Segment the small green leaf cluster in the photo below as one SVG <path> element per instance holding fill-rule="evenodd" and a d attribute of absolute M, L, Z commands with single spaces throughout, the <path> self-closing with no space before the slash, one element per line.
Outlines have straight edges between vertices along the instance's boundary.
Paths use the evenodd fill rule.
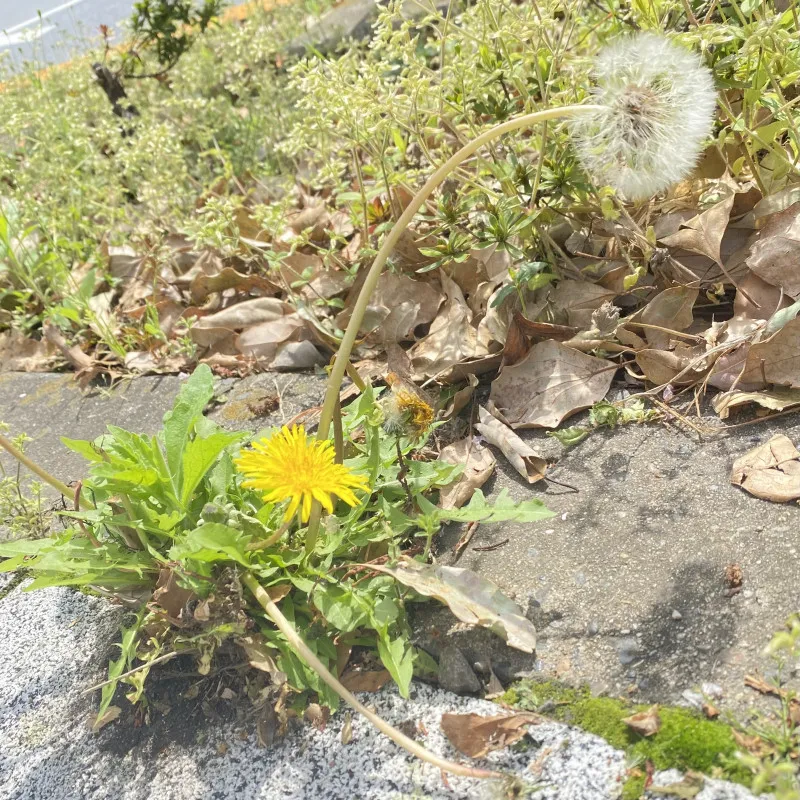
<path fill-rule="evenodd" d="M 596 429 L 604 427 L 613 429 L 619 425 L 648 422 L 660 418 L 660 412 L 654 409 L 647 409 L 644 400 L 640 398 L 635 398 L 615 403 L 604 400 L 593 405 L 589 412 L 589 424 L 585 426 L 572 426 L 547 433 L 566 447 L 576 445 Z"/>

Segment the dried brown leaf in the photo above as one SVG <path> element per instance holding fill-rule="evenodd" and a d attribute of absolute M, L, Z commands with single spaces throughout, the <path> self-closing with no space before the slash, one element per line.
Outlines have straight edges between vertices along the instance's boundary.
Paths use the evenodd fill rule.
<path fill-rule="evenodd" d="M 122 710 L 119 706 L 113 705 L 108 707 L 102 715 L 95 716 L 92 722 L 91 729 L 94 734 L 100 731 L 103 727 L 117 719 L 120 715 Z"/>
<path fill-rule="evenodd" d="M 615 293 L 604 287 L 594 283 L 566 279 L 559 281 L 556 287 L 549 295 L 548 302 L 555 314 L 555 322 L 583 329 L 590 328 L 592 320 L 592 315 L 603 303 L 613 301 Z"/>
<path fill-rule="evenodd" d="M 770 338 L 752 345 L 749 349 L 744 371 L 741 380 L 746 383 L 759 385 L 763 383 L 800 389 L 800 316 L 787 323 Z"/>
<path fill-rule="evenodd" d="M 732 191 L 727 197 L 707 210 L 684 223 L 684 228 L 669 236 L 664 237 L 660 240 L 669 247 L 682 248 L 705 256 L 718 264 L 721 263 L 720 245 L 727 227 L 735 196 Z"/>
<path fill-rule="evenodd" d="M 360 692 L 377 692 L 386 684 L 391 681 L 391 674 L 386 669 L 378 670 L 364 670 L 348 669 L 340 678 L 342 685 L 350 691 L 355 693 Z"/>
<path fill-rule="evenodd" d="M 490 752 L 510 746 L 521 739 L 526 734 L 528 725 L 541 723 L 542 719 L 539 715 L 531 713 L 518 713 L 510 715 L 483 716 L 472 713 L 468 714 L 443 714 L 440 726 L 450 742 L 458 751 L 471 758 L 481 758 Z"/>
<path fill-rule="evenodd" d="M 304 719 L 320 732 L 325 730 L 330 714 L 330 709 L 327 707 L 323 707 L 315 703 L 310 703 L 306 708 L 303 714 Z"/>
<path fill-rule="evenodd" d="M 769 217 L 757 240 L 752 246 L 746 262 L 753 272 L 769 284 L 779 287 L 788 295 L 794 298 L 800 297 L 800 202 L 796 202 L 784 210 Z"/>
<path fill-rule="evenodd" d="M 427 336 L 417 342 L 409 351 L 416 377 L 423 378 L 438 376 L 457 364 L 488 354 L 488 348 L 485 343 L 479 340 L 477 329 L 472 324 L 472 313 L 465 301 L 462 292 L 454 282 L 442 272 L 441 280 L 447 299 L 433 323 Z"/>
<path fill-rule="evenodd" d="M 661 719 L 658 713 L 658 706 L 654 705 L 645 711 L 639 712 L 623 719 L 622 722 L 624 723 L 636 733 L 644 737 L 651 736 L 657 733 L 661 727 Z"/>
<path fill-rule="evenodd" d="M 263 276 L 243 274 L 231 267 L 225 267 L 218 273 L 211 275 L 200 271 L 192 280 L 189 289 L 192 303 L 199 305 L 205 302 L 210 294 L 232 289 L 245 293 L 256 291 L 262 294 L 274 294 L 280 291 L 280 287 Z"/>
<path fill-rule="evenodd" d="M 549 339 L 535 345 L 521 362 L 503 369 L 493 383 L 490 398 L 513 428 L 538 427 L 555 428 L 567 417 L 604 399 L 618 366 L 609 361 L 593 357 Z"/>
<path fill-rule="evenodd" d="M 405 304 L 418 308 L 415 315 L 407 318 L 405 330 L 398 331 L 396 341 L 414 340 L 413 330 L 418 326 L 431 323 L 437 315 L 443 296 L 437 285 L 428 280 L 417 280 L 405 274 L 383 273 L 380 277 L 370 300 L 367 313 L 361 327 L 362 333 L 368 333 L 380 327 L 393 309 Z M 353 286 L 347 298 L 344 309 L 337 317 L 337 325 L 343 329 L 349 321 L 351 312 L 361 288 L 362 277 Z"/>
<path fill-rule="evenodd" d="M 308 231 L 310 240 L 316 242 L 325 242 L 329 239 L 328 230 L 331 221 L 331 217 L 324 203 L 319 203 L 305 208 L 289 217 L 288 221 L 292 230 L 297 234 Z"/>
<path fill-rule="evenodd" d="M 247 328 L 240 334 L 236 341 L 236 347 L 243 355 L 255 358 L 259 360 L 271 363 L 278 353 L 279 345 L 289 341 L 299 341 L 308 339 L 307 323 L 298 314 L 291 314 L 277 319 L 260 323 Z"/>
<path fill-rule="evenodd" d="M 759 498 L 776 502 L 787 502 L 800 498 L 800 454 L 788 437 L 782 434 L 777 434 L 768 441 L 736 459 L 733 466 L 730 479 L 732 484 L 740 486 L 749 493 Z"/>
<path fill-rule="evenodd" d="M 765 409 L 776 411 L 781 411 L 795 406 L 800 405 L 800 389 L 782 388 L 777 388 L 758 392 L 752 392 L 736 390 L 717 395 L 712 401 L 714 409 L 721 419 L 726 419 L 729 415 L 731 410 L 743 406 L 755 404 Z"/>
<path fill-rule="evenodd" d="M 137 254 L 134 248 L 128 245 L 120 246 L 109 246 L 104 239 L 100 249 L 107 260 L 107 268 L 109 273 L 115 278 L 120 279 L 124 279 L 133 277 L 141 267 L 145 259 L 142 255 Z"/>
<path fill-rule="evenodd" d="M 25 372 L 45 372 L 50 371 L 62 361 L 57 350 L 47 339 L 35 340 L 25 336 L 22 332 L 14 329 L 0 333 L 0 372 L 20 371 Z"/>
<path fill-rule="evenodd" d="M 790 305 L 792 301 L 776 286 L 768 283 L 753 272 L 749 272 L 739 283 L 739 287 L 735 296 L 733 305 L 734 319 L 749 320 L 768 320 L 775 312 Z"/>
<path fill-rule="evenodd" d="M 534 483 L 544 478 L 547 467 L 547 463 L 534 448 L 524 441 L 507 426 L 483 407 L 479 407 L 479 421 L 476 427 L 486 441 L 498 448 L 518 473 L 530 483 Z"/>
<path fill-rule="evenodd" d="M 178 585 L 177 577 L 174 571 L 168 568 L 162 568 L 152 598 L 153 602 L 162 608 L 171 618 L 178 619 L 186 605 L 194 596 L 193 592 Z"/>
<path fill-rule="evenodd" d="M 452 397 L 446 407 L 442 408 L 441 419 L 450 419 L 456 416 L 460 411 L 464 409 L 474 395 L 475 388 L 478 386 L 478 379 L 473 375 L 466 375 L 467 384 L 456 392 Z"/>
<path fill-rule="evenodd" d="M 685 348 L 677 348 L 673 351 L 646 349 L 637 353 L 636 362 L 644 374 L 648 381 L 656 385 L 662 385 L 672 383 L 679 385 L 690 385 L 699 380 L 707 371 L 702 360 L 696 363 L 698 356 L 702 356 L 702 351 Z"/>
<path fill-rule="evenodd" d="M 236 641 L 242 647 L 251 666 L 256 669 L 270 674 L 276 683 L 285 683 L 285 675 L 279 669 L 274 659 L 274 650 L 269 647 L 264 637 L 257 633 L 238 637 Z"/>
<path fill-rule="evenodd" d="M 471 438 L 466 438 L 449 445 L 442 449 L 439 458 L 447 463 L 464 465 L 464 470 L 454 482 L 442 488 L 440 492 L 440 507 L 445 508 L 459 508 L 470 500 L 476 489 L 480 488 L 494 472 L 496 462 L 494 457 L 490 451 Z"/>
<path fill-rule="evenodd" d="M 699 293 L 699 289 L 682 286 L 665 289 L 657 295 L 639 312 L 633 316 L 632 322 L 640 322 L 649 327 L 640 328 L 650 347 L 654 349 L 668 349 L 673 338 L 668 331 L 684 331 L 692 325 L 693 319 L 693 307 Z M 660 328 L 668 330 L 658 330 Z"/>
<path fill-rule="evenodd" d="M 731 733 L 735 741 L 739 747 L 755 755 L 761 756 L 771 751 L 771 747 L 766 744 L 761 738 L 756 735 L 748 735 L 736 730 L 735 728 L 731 728 Z"/>
<path fill-rule="evenodd" d="M 508 645 L 524 652 L 532 653 L 536 646 L 535 628 L 523 614 L 522 609 L 503 594 L 495 584 L 466 569 L 437 565 L 428 565 L 403 557 L 395 567 L 371 564 L 370 568 L 389 575 L 423 595 L 433 597 L 446 604 L 459 620 L 467 623 L 488 628 L 507 641 Z"/>
<path fill-rule="evenodd" d="M 294 312 L 293 307 L 277 298 L 271 297 L 261 297 L 241 302 L 217 312 L 200 318 L 191 329 L 221 328 L 232 330 L 239 330 L 263 323 L 275 321 Z"/>

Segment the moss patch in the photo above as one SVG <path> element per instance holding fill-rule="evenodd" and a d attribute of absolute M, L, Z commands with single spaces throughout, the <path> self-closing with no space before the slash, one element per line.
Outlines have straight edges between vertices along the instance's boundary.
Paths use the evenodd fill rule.
<path fill-rule="evenodd" d="M 735 759 L 736 746 L 731 727 L 721 722 L 709 720 L 689 709 L 660 706 L 661 729 L 653 736 L 645 738 L 632 731 L 622 720 L 634 713 L 645 710 L 650 706 L 629 704 L 619 699 L 604 697 L 593 697 L 587 687 L 577 689 L 565 686 L 555 681 L 527 681 L 518 682 L 502 696 L 501 701 L 525 710 L 540 711 L 553 718 L 599 736 L 617 749 L 625 751 L 632 763 L 652 762 L 656 770 L 675 768 L 685 771 L 694 770 L 750 786 L 752 774 Z M 633 800 L 642 794 L 643 778 L 634 776 L 625 784 L 623 800 Z"/>

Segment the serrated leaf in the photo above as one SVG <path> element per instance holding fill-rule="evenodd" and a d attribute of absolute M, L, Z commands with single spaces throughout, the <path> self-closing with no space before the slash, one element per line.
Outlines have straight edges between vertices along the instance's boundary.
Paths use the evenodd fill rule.
<path fill-rule="evenodd" d="M 460 508 L 439 509 L 423 497 L 417 497 L 423 513 L 436 515 L 439 520 L 448 521 L 489 523 L 510 521 L 521 522 L 534 522 L 550 518 L 554 515 L 539 498 L 517 502 L 510 497 L 507 489 L 503 489 L 493 503 L 488 503 L 482 491 L 477 489 L 468 504 Z"/>
<path fill-rule="evenodd" d="M 109 663 L 108 676 L 111 681 L 103 687 L 101 695 L 101 702 L 95 720 L 95 726 L 103 719 L 111 704 L 116 690 L 119 676 L 124 673 L 134 658 L 138 639 L 138 632 L 144 618 L 145 610 L 143 609 L 137 614 L 134 624 L 129 627 L 122 629 L 122 637 L 119 645 L 121 652 L 119 658 Z"/>
<path fill-rule="evenodd" d="M 165 414 L 163 424 L 163 433 L 168 465 L 177 492 L 181 484 L 180 477 L 183 453 L 191 432 L 196 421 L 213 395 L 213 374 L 207 364 L 200 364 L 182 387 L 172 409 Z"/>
<path fill-rule="evenodd" d="M 249 568 L 250 564 L 246 549 L 247 539 L 241 531 L 220 523 L 208 523 L 191 531 L 182 542 L 173 546 L 170 551 L 170 558 L 174 560 L 189 558 L 209 562 L 232 560 Z"/>
<path fill-rule="evenodd" d="M 67 437 L 61 437 L 61 442 L 69 449 L 81 455 L 88 460 L 94 462 L 102 462 L 103 458 L 98 448 L 96 448 L 92 442 L 85 440 L 72 439 Z"/>
<path fill-rule="evenodd" d="M 195 437 L 186 444 L 182 459 L 183 475 L 183 482 L 181 494 L 181 504 L 185 506 L 191 498 L 194 491 L 225 448 L 234 442 L 243 438 L 247 434 L 239 433 L 231 433 L 219 430 L 205 438 Z"/>

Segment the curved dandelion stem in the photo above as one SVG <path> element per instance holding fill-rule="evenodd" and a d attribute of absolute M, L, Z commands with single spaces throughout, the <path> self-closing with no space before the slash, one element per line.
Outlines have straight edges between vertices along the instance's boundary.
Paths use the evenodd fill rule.
<path fill-rule="evenodd" d="M 331 371 L 318 427 L 318 436 L 322 439 L 327 438 L 340 388 L 369 301 L 385 264 L 400 237 L 420 208 L 436 188 L 444 181 L 446 177 L 484 145 L 504 134 L 550 120 L 603 110 L 603 106 L 591 105 L 574 105 L 540 111 L 506 121 L 489 129 L 461 148 L 436 170 L 414 196 L 388 234 L 367 274 L 339 348 Z"/>
<path fill-rule="evenodd" d="M 474 778 L 502 778 L 501 773 L 474 768 L 449 761 L 433 753 L 386 722 L 380 717 L 358 701 L 356 697 L 341 684 L 308 647 L 300 636 L 271 599 L 268 594 L 251 573 L 247 572 L 242 575 L 242 582 L 247 586 L 263 609 L 286 638 L 290 645 L 320 677 L 333 690 L 352 707 L 366 718 L 380 731 L 401 747 L 413 755 L 449 773 Z"/>
<path fill-rule="evenodd" d="M 41 467 L 28 457 L 20 450 L 6 437 L 0 434 L 0 447 L 4 448 L 7 452 L 36 475 L 59 492 L 66 497 L 71 497 L 75 493 L 65 484 L 56 478 Z M 90 502 L 84 498 L 84 502 L 88 504 Z"/>

